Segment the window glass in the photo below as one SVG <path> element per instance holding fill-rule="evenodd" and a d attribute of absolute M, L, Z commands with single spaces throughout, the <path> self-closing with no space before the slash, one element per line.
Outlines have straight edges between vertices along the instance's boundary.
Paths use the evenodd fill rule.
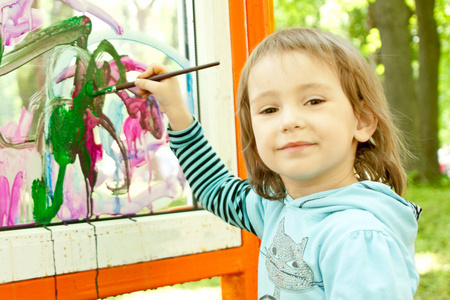
<path fill-rule="evenodd" d="M 194 60 L 193 19 L 191 1 L 169 0 L 126 1 L 108 0 L 85 1 L 81 0 L 8 0 L 1 3 L 0 102 L 0 229 L 35 224 L 54 224 L 91 219 L 128 216 L 188 209 L 193 206 L 193 200 L 177 161 L 169 148 L 166 129 L 167 123 L 153 98 L 143 99 L 138 96 L 136 88 L 94 97 L 95 92 L 109 86 L 134 80 L 152 62 L 162 62 L 175 70 L 192 66 Z M 186 103 L 194 115 L 197 109 L 195 74 L 179 76 Z"/>

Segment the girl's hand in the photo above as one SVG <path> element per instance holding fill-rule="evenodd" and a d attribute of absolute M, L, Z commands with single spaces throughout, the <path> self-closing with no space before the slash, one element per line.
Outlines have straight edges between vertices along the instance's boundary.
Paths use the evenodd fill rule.
<path fill-rule="evenodd" d="M 169 68 L 161 64 L 152 64 L 146 71 L 140 74 L 135 82 L 135 84 L 140 90 L 139 94 L 146 99 L 152 93 L 158 102 L 161 111 L 167 115 L 172 130 L 178 131 L 189 127 L 193 122 L 193 118 L 192 116 L 185 106 L 181 94 L 177 77 L 172 77 L 159 82 L 146 79 L 151 76 L 167 73 L 171 71 Z"/>

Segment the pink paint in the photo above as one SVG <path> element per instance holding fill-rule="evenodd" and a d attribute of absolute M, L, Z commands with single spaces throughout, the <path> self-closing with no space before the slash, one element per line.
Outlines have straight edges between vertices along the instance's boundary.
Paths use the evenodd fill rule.
<path fill-rule="evenodd" d="M 0 199 L 3 199 L 0 203 L 0 226 L 11 226 L 18 223 L 20 215 L 20 201 L 22 192 L 24 185 L 24 180 L 23 173 L 19 172 L 16 176 L 13 183 L 11 191 L 8 180 L 3 176 L 0 177 Z"/>
<path fill-rule="evenodd" d="M 115 21 L 113 17 L 104 10 L 95 5 L 88 1 L 82 0 L 62 0 L 71 6 L 74 9 L 84 14 L 89 13 L 97 17 L 106 23 L 119 35 L 123 33 L 123 30 L 119 24 Z"/>
<path fill-rule="evenodd" d="M 131 117 L 128 117 L 124 123 L 123 128 L 126 139 L 127 146 L 128 150 L 128 156 L 131 157 L 135 156 L 138 152 L 138 148 L 137 144 L 138 140 L 141 145 L 142 143 L 143 133 L 144 131 L 142 127 L 140 126 L 138 118 L 134 118 L 130 116 Z"/>
<path fill-rule="evenodd" d="M 5 226 L 3 225 L 8 223 L 9 215 L 9 209 L 11 201 L 10 194 L 10 189 L 8 180 L 4 176 L 0 176 L 0 226 Z"/>
<path fill-rule="evenodd" d="M 7 46 L 11 46 L 16 44 L 23 40 L 25 34 L 41 26 L 43 22 L 43 15 L 38 10 L 30 8 L 32 7 L 33 0 L 18 0 L 14 1 L 8 0 L 0 1 L 0 9 L 1 30 L 0 34 L 2 38 L 2 43 Z"/>
<path fill-rule="evenodd" d="M 134 60 L 128 56 L 123 56 L 119 59 L 125 68 L 125 72 L 135 71 L 137 72 L 141 72 L 146 71 L 147 65 L 141 63 Z M 73 65 L 66 68 L 55 78 L 55 82 L 59 83 L 66 79 L 74 77 L 76 73 L 77 68 L 81 67 Z M 110 66 L 109 81 L 108 85 L 115 85 L 119 81 L 120 75 L 117 65 L 115 61 L 112 61 L 108 63 Z M 97 67 L 100 68 L 103 66 L 104 62 L 102 61 L 97 61 Z M 138 88 L 133 88 L 129 89 L 137 93 Z"/>
<path fill-rule="evenodd" d="M 27 139 L 29 130 L 31 126 L 33 119 L 33 114 L 29 112 L 23 106 L 19 122 L 19 124 L 12 122 L 7 123 L 3 128 L 0 128 L 0 132 L 5 140 L 10 140 L 8 141 L 15 144 L 24 143 Z"/>
<path fill-rule="evenodd" d="M 40 175 L 40 168 L 30 167 L 30 161 L 39 163 L 40 159 L 40 155 L 33 146 L 23 149 L 12 149 L 6 148 L 0 149 L 0 226 L 11 226 L 18 223 L 21 213 L 27 218 L 26 205 L 22 205 L 22 212 L 21 209 L 21 200 L 25 191 L 25 182 L 32 180 Z M 23 108 L 18 124 L 14 122 L 10 122 L 0 129 L 3 138 L 13 144 L 19 144 L 26 141 L 33 118 L 33 114 Z"/>
<path fill-rule="evenodd" d="M 151 163 L 153 155 L 156 151 L 166 143 L 163 141 L 154 141 L 147 145 L 146 134 L 146 130 L 142 128 L 139 118 L 140 112 L 137 112 L 137 118 L 128 117 L 124 123 L 123 127 L 123 131 L 125 135 L 127 144 L 128 151 L 128 155 L 130 162 L 130 177 L 134 169 L 148 163 L 148 177 L 150 182 L 153 176 L 152 173 L 152 165 Z M 149 193 L 150 191 L 150 184 L 149 186 Z"/>
<path fill-rule="evenodd" d="M 135 71 L 140 72 L 146 71 L 147 65 L 144 64 L 134 60 L 128 56 L 124 56 L 119 59 L 125 68 L 125 72 Z M 110 63 L 111 71 L 111 78 L 110 85 L 116 84 L 120 76 L 120 74 L 117 65 L 115 61 L 111 61 Z"/>
<path fill-rule="evenodd" d="M 0 209 L 1 213 L 0 222 L 4 221 L 0 226 L 13 225 L 18 223 L 29 222 L 32 218 L 31 211 L 27 211 L 27 204 L 24 200 L 28 198 L 27 194 L 31 194 L 31 187 L 27 184 L 40 177 L 42 172 L 41 165 L 42 156 L 35 148 L 19 149 L 15 149 L 5 148 L 0 150 L 0 176 L 1 180 L 0 189 Z"/>
<path fill-rule="evenodd" d="M 11 122 L 0 128 L 0 133 L 6 142 L 0 145 L 0 226 L 12 226 L 19 223 L 31 223 L 33 219 L 31 205 L 31 185 L 35 179 L 40 179 L 44 176 L 49 189 L 54 191 L 57 177 L 59 190 L 63 193 L 63 201 L 57 215 L 62 220 L 84 219 L 90 214 L 119 214 L 137 213 L 145 207 L 153 208 L 153 204 L 161 198 L 163 202 L 170 198 L 176 199 L 182 193 L 185 180 L 181 173 L 178 165 L 172 165 L 167 157 L 161 158 L 160 154 L 168 149 L 168 138 L 165 134 L 162 115 L 154 98 L 144 99 L 136 96 L 138 88 L 131 88 L 131 93 L 124 91 L 116 93 L 125 104 L 129 116 L 122 125 L 123 115 L 118 123 L 108 122 L 111 115 L 103 116 L 101 106 L 94 115 L 89 109 L 84 112 L 85 133 L 81 140 L 83 153 L 77 152 L 77 158 L 73 164 L 61 166 L 64 175 L 63 188 L 61 189 L 61 178 L 58 178 L 59 165 L 55 162 L 51 153 L 51 145 L 46 144 L 38 150 L 29 140 L 28 136 L 34 115 L 23 108 L 18 124 Z M 0 32 L 4 45 L 12 45 L 21 41 L 29 31 L 33 30 L 42 24 L 42 16 L 38 11 L 31 8 L 33 0 L 22 0 L 10 1 L 0 0 Z M 87 1 L 81 0 L 62 0 L 80 12 L 93 14 L 110 25 L 118 34 L 122 34 L 122 29 L 107 12 Z M 86 65 L 80 59 L 77 64 L 66 69 L 57 77 L 56 82 L 61 82 L 70 77 L 75 77 L 73 96 L 81 92 Z M 110 85 L 116 84 L 120 78 L 119 68 L 114 60 L 110 62 L 98 62 L 98 67 L 109 64 L 105 81 Z M 104 147 L 117 147 L 118 143 L 120 150 L 117 156 L 111 156 L 117 163 L 115 173 L 98 170 L 103 163 L 104 171 L 110 167 L 110 161 L 103 158 Z M 117 143 L 107 145 L 95 142 L 94 128 L 98 126 L 105 128 Z M 123 55 L 121 60 L 126 72 L 134 71 L 143 72 L 147 66 Z M 125 181 L 127 174 L 133 183 L 133 198 L 111 192 Z M 88 204 L 95 206 L 104 203 L 106 210 L 90 211 Z M 125 166 L 131 170 L 123 170 L 123 156 L 126 156 Z M 100 100 L 93 105 L 103 105 Z M 55 82 L 47 82 L 47 87 Z M 113 189 L 107 189 L 117 183 Z M 123 138 L 122 131 L 125 136 L 126 142 Z"/>
<path fill-rule="evenodd" d="M 129 115 L 134 118 L 139 118 L 139 123 L 143 130 L 150 132 L 156 139 L 160 139 L 164 131 L 163 115 L 160 111 L 157 102 L 153 96 L 151 95 L 148 100 L 138 97 L 129 97 L 127 93 L 121 97 L 125 104 Z"/>

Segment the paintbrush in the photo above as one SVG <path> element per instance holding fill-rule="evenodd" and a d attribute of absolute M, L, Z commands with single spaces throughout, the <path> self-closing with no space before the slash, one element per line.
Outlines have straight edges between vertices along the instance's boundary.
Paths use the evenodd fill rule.
<path fill-rule="evenodd" d="M 214 62 L 212 63 L 206 64 L 183 69 L 176 71 L 158 75 L 155 75 L 145 79 L 154 81 L 161 81 L 165 79 L 184 74 L 219 65 L 221 62 Z M 114 93 L 120 90 L 127 89 L 135 87 L 135 81 L 129 82 L 112 86 L 110 86 L 95 92 L 91 95 L 94 97 L 109 93 Z"/>

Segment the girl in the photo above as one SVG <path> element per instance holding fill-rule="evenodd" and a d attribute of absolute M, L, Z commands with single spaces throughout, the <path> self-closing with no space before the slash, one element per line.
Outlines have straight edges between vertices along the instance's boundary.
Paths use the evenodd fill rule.
<path fill-rule="evenodd" d="M 201 126 L 184 107 L 177 80 L 173 78 L 160 82 L 140 79 L 135 82 L 145 97 L 152 92 L 169 120 L 171 147 L 177 156 L 194 193 L 204 207 L 227 222 L 256 234 L 261 239 L 258 299 L 413 299 L 419 279 L 414 260 L 414 245 L 420 208 L 400 197 L 406 189 L 406 176 L 400 162 L 399 151 L 405 152 L 391 119 L 381 85 L 375 73 L 358 52 L 347 42 L 329 33 L 315 29 L 294 28 L 276 32 L 265 39 L 251 54 L 241 74 L 238 96 L 243 149 L 249 180 L 242 180 L 229 173 L 203 136 Z M 164 65 L 152 65 L 141 77 L 169 72 Z"/>

